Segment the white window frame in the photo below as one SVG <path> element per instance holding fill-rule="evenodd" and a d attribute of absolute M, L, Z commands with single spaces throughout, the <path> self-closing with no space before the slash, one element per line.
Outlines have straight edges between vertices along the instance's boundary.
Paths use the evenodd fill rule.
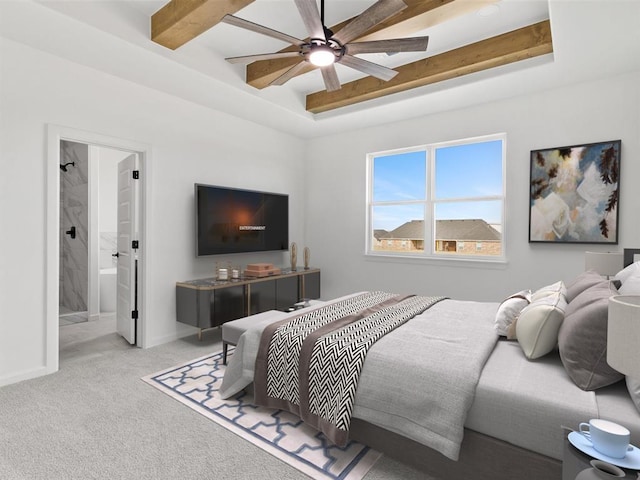
<path fill-rule="evenodd" d="M 366 158 L 367 180 L 366 197 L 366 230 L 365 255 L 370 257 L 407 258 L 434 260 L 483 262 L 496 263 L 505 263 L 507 258 L 506 217 L 507 200 L 506 195 L 506 147 L 507 139 L 505 133 L 495 134 L 405 148 L 369 153 Z M 482 142 L 502 140 L 502 191 L 500 195 L 477 197 L 465 197 L 442 200 L 435 199 L 435 151 L 439 148 Z M 435 206 L 440 203 L 480 201 L 498 200 L 502 202 L 501 221 L 501 255 L 462 255 L 458 253 L 449 254 L 442 252 L 436 254 L 433 230 L 434 224 Z M 427 186 L 426 199 L 422 200 L 396 201 L 373 201 L 373 171 L 374 159 L 377 157 L 414 152 L 426 151 L 426 170 Z M 373 249 L 373 234 L 372 219 L 374 207 L 388 205 L 407 205 L 410 204 L 424 204 L 424 252 L 403 252 L 377 251 Z"/>

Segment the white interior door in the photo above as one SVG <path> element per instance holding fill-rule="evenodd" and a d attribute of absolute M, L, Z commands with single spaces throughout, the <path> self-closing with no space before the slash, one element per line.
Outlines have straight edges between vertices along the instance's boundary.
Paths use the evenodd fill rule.
<path fill-rule="evenodd" d="M 138 282 L 138 217 L 137 213 L 138 195 L 138 182 L 137 178 L 138 166 L 138 154 L 133 154 L 118 163 L 118 183 L 117 238 L 118 257 L 117 266 L 117 332 L 132 344 L 136 344 L 136 332 L 138 313 L 137 300 Z"/>

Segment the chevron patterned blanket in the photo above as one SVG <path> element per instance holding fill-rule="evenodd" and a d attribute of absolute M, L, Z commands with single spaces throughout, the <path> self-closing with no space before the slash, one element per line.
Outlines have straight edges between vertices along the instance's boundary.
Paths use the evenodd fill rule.
<path fill-rule="evenodd" d="M 380 338 L 444 298 L 407 295 L 398 295 L 382 292 L 367 292 L 350 299 L 338 302 L 267 326 L 262 334 L 255 366 L 255 401 L 259 405 L 290 411 L 315 428 L 321 431 L 336 444 L 342 446 L 347 443 L 349 429 L 359 377 L 368 349 Z"/>

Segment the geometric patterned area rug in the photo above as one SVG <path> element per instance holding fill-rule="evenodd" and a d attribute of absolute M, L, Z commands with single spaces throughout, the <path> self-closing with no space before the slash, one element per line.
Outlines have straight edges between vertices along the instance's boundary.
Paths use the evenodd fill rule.
<path fill-rule="evenodd" d="M 222 400 L 218 393 L 225 371 L 221 352 L 193 360 L 185 364 L 174 367 L 143 377 L 144 381 L 266 451 L 314 479 L 349 480 L 360 480 L 380 457 L 380 453 L 358 442 L 351 441 L 344 447 L 335 446 L 321 433 L 307 425 L 294 415 L 283 411 L 254 406 L 252 395 L 242 392 L 228 400 Z"/>

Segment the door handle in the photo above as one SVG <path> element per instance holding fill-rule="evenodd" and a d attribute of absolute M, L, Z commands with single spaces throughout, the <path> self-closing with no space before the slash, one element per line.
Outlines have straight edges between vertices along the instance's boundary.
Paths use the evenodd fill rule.
<path fill-rule="evenodd" d="M 112 253 L 112 257 L 116 257 L 117 258 L 119 257 L 119 253 L 117 252 L 113 254 Z"/>
<path fill-rule="evenodd" d="M 66 234 L 70 235 L 71 238 L 74 239 L 76 238 L 76 228 L 77 227 L 73 226 L 69 230 L 65 232 Z"/>

